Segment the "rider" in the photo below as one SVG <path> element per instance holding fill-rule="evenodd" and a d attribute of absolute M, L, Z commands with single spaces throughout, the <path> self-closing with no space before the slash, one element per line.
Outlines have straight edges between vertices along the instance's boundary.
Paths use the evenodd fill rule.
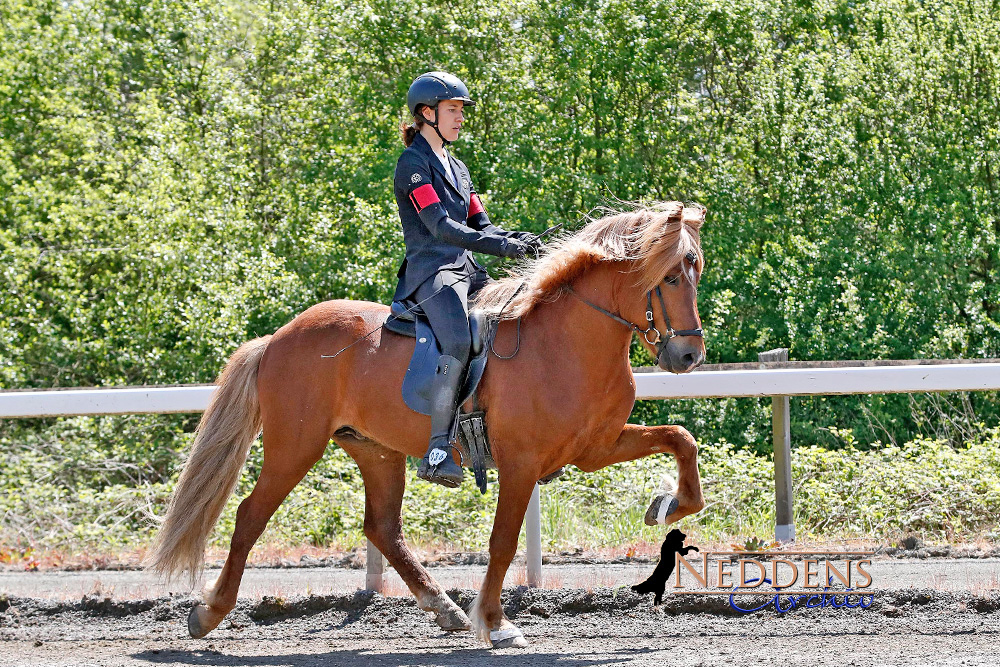
<path fill-rule="evenodd" d="M 467 300 L 490 279 L 470 251 L 510 258 L 520 258 L 539 243 L 535 234 L 505 231 L 492 225 L 475 191 L 466 165 L 450 155 L 445 146 L 457 139 L 464 119 L 464 106 L 475 106 L 463 81 L 445 72 L 429 72 L 416 78 L 408 90 L 407 103 L 414 122 L 401 124 L 403 142 L 406 147 L 398 161 L 394 178 L 394 190 L 404 234 L 406 250 L 393 300 L 419 303 L 442 349 L 432 386 L 430 443 L 417 473 L 420 478 L 451 487 L 460 485 L 464 473 L 451 454 L 460 388 L 470 353 L 471 341 Z"/>

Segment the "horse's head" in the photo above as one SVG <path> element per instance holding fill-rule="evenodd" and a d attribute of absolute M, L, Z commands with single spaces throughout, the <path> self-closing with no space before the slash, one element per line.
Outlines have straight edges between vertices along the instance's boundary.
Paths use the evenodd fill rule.
<path fill-rule="evenodd" d="M 641 343 L 653 354 L 659 368 L 676 373 L 687 373 L 701 365 L 705 358 L 705 349 L 697 303 L 697 289 L 704 265 L 699 232 L 705 217 L 705 208 L 700 206 L 685 207 L 678 202 L 666 202 L 648 209 L 633 232 L 635 248 L 632 254 L 635 259 L 630 300 L 635 301 L 636 293 L 645 294 L 644 318 L 649 329 L 640 335 Z"/>
<path fill-rule="evenodd" d="M 697 286 L 700 275 L 700 260 L 696 255 L 689 254 L 675 272 L 667 275 L 661 283 L 648 292 L 646 315 L 651 331 L 640 335 L 641 341 L 654 356 L 659 369 L 676 373 L 686 373 L 692 371 L 704 362 L 705 349 L 697 303 Z"/>
<path fill-rule="evenodd" d="M 654 356 L 660 369 L 676 373 L 691 372 L 704 361 L 705 351 L 697 305 L 697 289 L 704 263 L 699 233 L 706 214 L 704 207 L 672 201 L 636 206 L 629 210 L 594 219 L 577 233 L 552 242 L 540 259 L 512 272 L 509 277 L 486 286 L 476 298 L 476 306 L 504 318 L 522 317 L 540 303 L 554 300 L 567 291 L 586 303 L 635 331 L 643 344 Z M 571 286 L 592 270 L 603 265 L 610 267 L 610 275 L 614 275 L 602 305 L 576 293 Z"/>
<path fill-rule="evenodd" d="M 684 335 L 678 334 L 668 339 L 665 344 L 657 346 L 656 355 L 657 364 L 661 369 L 676 373 L 686 373 L 692 371 L 703 363 L 705 358 L 705 349 L 703 337 L 699 335 Z M 696 307 L 694 310 L 694 319 L 697 319 Z"/>

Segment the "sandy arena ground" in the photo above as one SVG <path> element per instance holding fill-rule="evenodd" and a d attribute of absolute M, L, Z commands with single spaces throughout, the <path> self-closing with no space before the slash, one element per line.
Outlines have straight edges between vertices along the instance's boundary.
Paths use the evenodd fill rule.
<path fill-rule="evenodd" d="M 811 608 L 779 613 L 771 606 L 745 616 L 732 609 L 726 596 L 668 595 L 660 608 L 626 588 L 651 572 L 652 564 L 546 565 L 544 575 L 561 587 L 549 590 L 511 587 L 503 594 L 506 611 L 532 644 L 526 649 L 493 650 L 479 646 L 470 633 L 444 633 L 397 588 L 390 571 L 387 578 L 389 597 L 348 588 L 363 585 L 364 571 L 333 568 L 250 569 L 238 609 L 202 641 L 187 638 L 185 616 L 195 598 L 184 592 L 171 593 L 143 572 L 0 572 L 0 665 L 118 666 L 157 665 L 246 665 L 257 666 L 342 665 L 372 667 L 387 665 L 678 665 L 996 665 L 1000 634 L 1000 591 L 996 590 L 1000 561 L 993 559 L 876 560 L 872 568 L 877 591 L 871 608 Z M 433 567 L 432 572 L 460 605 L 469 606 L 485 567 L 477 566 Z M 524 574 L 514 566 L 511 575 L 515 581 Z"/>

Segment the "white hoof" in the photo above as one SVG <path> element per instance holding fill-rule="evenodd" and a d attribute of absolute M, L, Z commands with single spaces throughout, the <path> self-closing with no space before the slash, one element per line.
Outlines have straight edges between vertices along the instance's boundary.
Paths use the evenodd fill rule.
<path fill-rule="evenodd" d="M 490 638 L 493 648 L 497 649 L 506 648 L 524 648 L 528 646 L 528 643 L 519 629 L 512 625 L 511 626 L 490 632 Z"/>
<path fill-rule="evenodd" d="M 468 630 L 473 627 L 465 611 L 443 593 L 437 594 L 426 594 L 418 598 L 418 605 L 421 609 L 435 614 L 435 621 L 443 630 L 450 631 Z"/>
<path fill-rule="evenodd" d="M 435 611 L 435 621 L 444 631 L 457 631 L 470 630 L 472 625 L 468 617 L 463 610 L 456 605 L 453 609 L 447 609 Z"/>

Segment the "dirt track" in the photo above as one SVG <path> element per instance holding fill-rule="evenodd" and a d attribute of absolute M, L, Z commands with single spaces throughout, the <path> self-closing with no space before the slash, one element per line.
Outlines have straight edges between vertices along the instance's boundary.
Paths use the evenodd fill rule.
<path fill-rule="evenodd" d="M 0 595 L 67 601 L 77 600 L 88 594 L 111 595 L 117 600 L 152 599 L 190 590 L 182 583 L 164 584 L 153 574 L 137 569 L 115 570 L 45 570 L 27 573 L 24 569 L 9 568 L 0 572 Z M 970 592 L 983 594 L 1000 589 L 1000 558 L 882 558 L 873 561 L 870 567 L 877 590 L 929 588 L 944 592 Z M 366 585 L 363 563 L 352 562 L 349 567 L 320 564 L 314 559 L 305 558 L 297 564 L 287 561 L 283 567 L 251 567 L 244 573 L 239 596 L 253 601 L 268 595 L 288 598 L 312 594 L 352 594 Z M 618 588 L 642 581 L 651 573 L 655 564 L 649 560 L 625 562 L 575 557 L 559 563 L 546 563 L 543 568 L 543 588 L 570 589 Z M 474 564 L 466 563 L 430 566 L 431 575 L 446 589 L 480 588 L 485 572 L 486 555 L 476 556 Z M 504 587 L 514 588 L 526 582 L 525 564 L 519 559 L 508 571 Z M 407 595 L 407 589 L 395 571 L 390 568 L 385 573 L 386 595 Z M 205 572 L 206 581 L 219 576 L 218 568 L 211 568 Z"/>
<path fill-rule="evenodd" d="M 0 665 L 249 665 L 265 667 L 291 665 L 496 665 L 500 654 L 527 665 L 746 665 L 775 664 L 828 665 L 995 665 L 1000 628 L 1000 596 L 907 589 L 880 593 L 869 609 L 798 609 L 781 615 L 770 608 L 744 616 L 733 611 L 725 597 L 672 596 L 660 609 L 626 589 L 550 590 L 518 588 L 505 591 L 507 612 L 531 642 L 529 649 L 493 651 L 479 647 L 469 633 L 443 634 L 409 597 L 385 597 L 369 593 L 244 601 L 206 640 L 186 639 L 185 619 L 192 597 L 120 601 L 94 596 L 72 602 L 13 597 L 0 604 Z M 472 589 L 451 590 L 452 597 L 465 606 L 472 600 Z"/>

